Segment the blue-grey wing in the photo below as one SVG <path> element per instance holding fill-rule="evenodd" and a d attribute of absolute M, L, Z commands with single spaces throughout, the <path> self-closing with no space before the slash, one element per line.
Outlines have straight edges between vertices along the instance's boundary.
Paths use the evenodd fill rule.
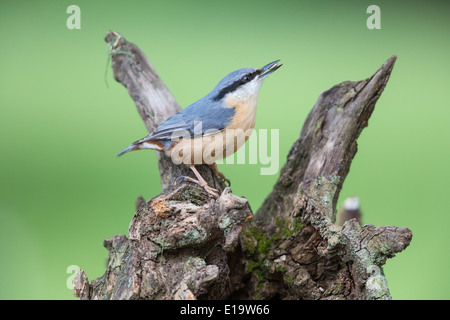
<path fill-rule="evenodd" d="M 192 104 L 183 110 L 169 118 L 158 127 L 148 138 L 154 140 L 170 140 L 188 135 L 191 137 L 203 135 L 210 133 L 217 130 L 219 131 L 225 129 L 231 121 L 235 113 L 235 109 L 221 106 L 218 102 L 214 102 L 206 97 Z"/>

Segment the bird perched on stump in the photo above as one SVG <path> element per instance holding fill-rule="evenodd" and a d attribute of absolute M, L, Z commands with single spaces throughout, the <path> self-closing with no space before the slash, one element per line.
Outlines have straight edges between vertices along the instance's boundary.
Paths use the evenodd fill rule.
<path fill-rule="evenodd" d="M 218 197 L 217 190 L 210 187 L 197 170 L 194 165 L 207 164 L 222 179 L 230 183 L 217 168 L 216 161 L 231 155 L 247 141 L 255 126 L 257 99 L 262 80 L 281 66 L 278 59 L 258 69 L 248 68 L 240 69 L 230 73 L 221 80 L 210 93 L 169 118 L 161 124 L 149 135 L 133 143 L 118 154 L 120 156 L 129 151 L 143 149 L 153 149 L 169 155 L 175 164 L 185 164 L 193 171 L 198 180 L 188 177 L 183 177 L 203 187 L 209 194 L 216 198 Z"/>

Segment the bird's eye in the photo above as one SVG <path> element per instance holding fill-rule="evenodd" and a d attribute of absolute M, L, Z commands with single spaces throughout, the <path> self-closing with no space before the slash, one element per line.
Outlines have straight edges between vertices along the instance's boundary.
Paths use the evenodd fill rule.
<path fill-rule="evenodd" d="M 242 80 L 244 81 L 242 82 L 246 82 L 245 83 L 250 81 L 251 80 L 250 76 L 244 76 Z"/>

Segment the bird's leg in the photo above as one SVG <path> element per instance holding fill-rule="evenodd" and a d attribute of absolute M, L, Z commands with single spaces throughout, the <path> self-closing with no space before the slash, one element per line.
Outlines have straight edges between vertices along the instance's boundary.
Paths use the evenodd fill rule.
<path fill-rule="evenodd" d="M 224 174 L 219 171 L 216 163 L 215 162 L 212 164 L 208 165 L 214 172 L 216 175 L 220 177 L 223 181 L 227 182 L 228 186 L 232 185 L 231 184 L 230 180 L 225 177 Z"/>
<path fill-rule="evenodd" d="M 198 180 L 188 177 L 185 177 L 186 179 L 190 181 L 198 184 L 204 188 L 206 192 L 207 192 L 215 198 L 217 198 L 219 197 L 218 192 L 219 191 L 215 189 L 210 187 L 197 170 L 194 165 L 189 165 L 189 168 L 193 171 L 196 176 Z"/>

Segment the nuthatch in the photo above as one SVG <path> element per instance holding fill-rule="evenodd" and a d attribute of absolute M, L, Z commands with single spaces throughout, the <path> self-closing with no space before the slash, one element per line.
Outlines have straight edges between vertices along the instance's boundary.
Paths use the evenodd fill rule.
<path fill-rule="evenodd" d="M 222 179 L 230 183 L 218 169 L 215 161 L 231 155 L 246 142 L 255 125 L 257 99 L 262 80 L 280 67 L 277 60 L 259 69 L 247 68 L 237 70 L 224 77 L 210 93 L 169 118 L 157 127 L 154 132 L 132 144 L 116 156 L 120 156 L 129 151 L 143 149 L 152 149 L 165 153 L 171 157 L 174 162 L 178 164 L 183 163 L 191 168 L 198 180 L 187 177 L 185 178 L 200 185 L 211 195 L 218 197 L 217 191 L 209 186 L 197 170 L 194 165 L 207 164 Z"/>

